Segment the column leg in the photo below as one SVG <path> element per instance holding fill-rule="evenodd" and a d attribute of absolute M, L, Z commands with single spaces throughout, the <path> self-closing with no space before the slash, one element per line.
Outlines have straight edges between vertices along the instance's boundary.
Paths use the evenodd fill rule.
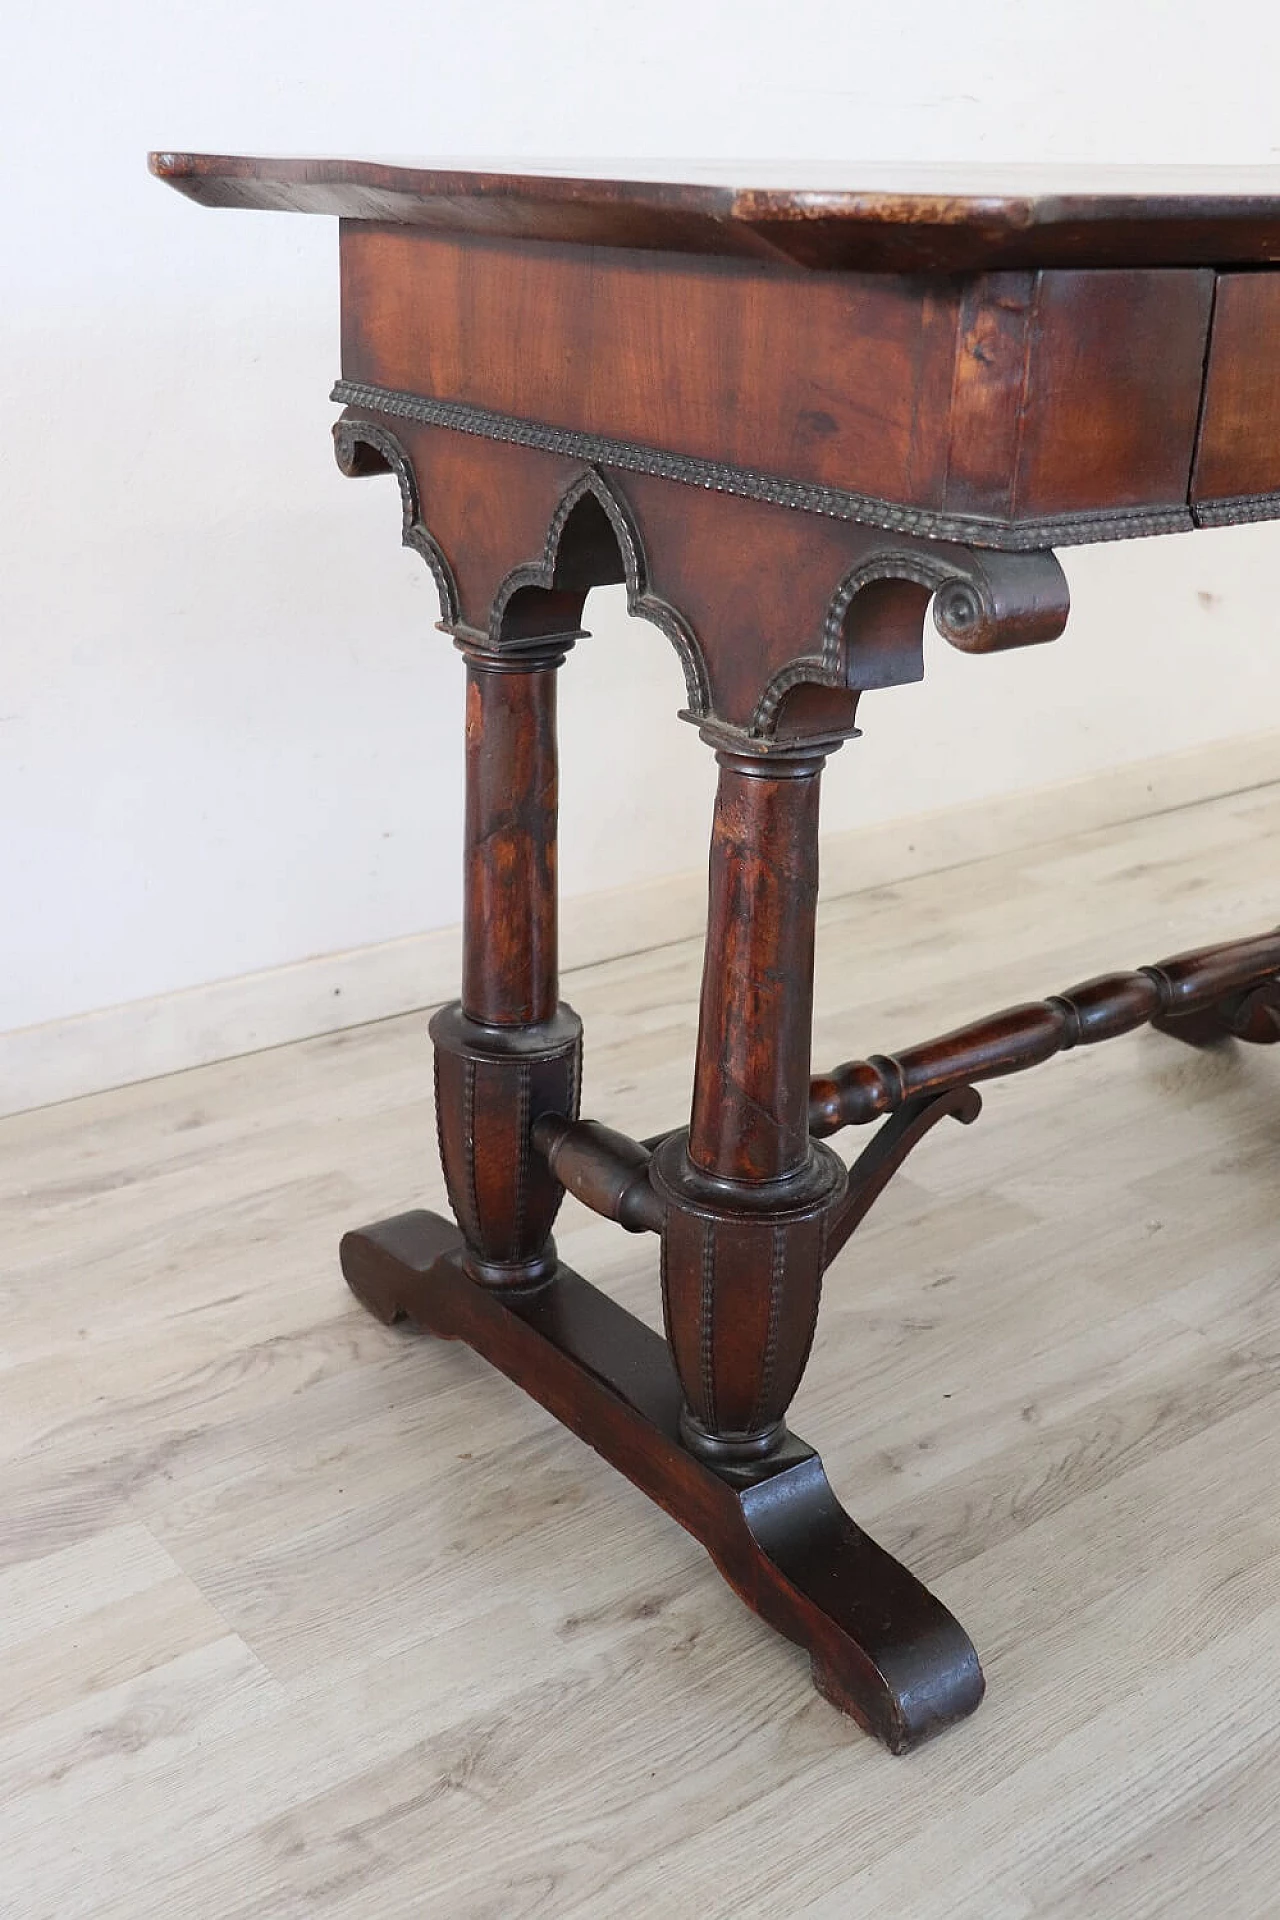
<path fill-rule="evenodd" d="M 712 1460 L 744 1460 L 768 1454 L 784 1442 L 784 1414 L 801 1378 L 816 1324 L 828 1222 L 845 1189 L 845 1168 L 834 1152 L 809 1139 L 808 1114 L 821 754 L 755 758 L 722 752 L 711 847 L 708 918 L 691 1123 L 687 1136 L 673 1135 L 657 1153 L 653 1178 L 667 1206 L 663 1243 L 663 1293 L 668 1335 L 685 1396 L 686 1443 Z"/>
<path fill-rule="evenodd" d="M 544 1111 L 576 1116 L 580 1090 L 581 1022 L 558 998 L 556 672 L 572 641 L 562 637 L 506 653 L 467 646 L 463 967 L 462 998 L 440 1009 L 431 1021 L 439 1149 L 451 1205 L 462 1235 L 442 1221 L 434 1223 L 432 1246 L 440 1255 L 458 1250 L 468 1278 L 494 1288 L 522 1288 L 546 1281 L 557 1269 L 551 1230 L 564 1190 L 531 1146 L 530 1126 Z M 356 1296 L 379 1317 L 392 1321 L 405 1311 L 391 1270 L 354 1254 L 355 1236 L 346 1237 L 343 1269 Z"/>
<path fill-rule="evenodd" d="M 788 1433 L 784 1420 L 813 1344 L 829 1231 L 847 1190 L 847 1170 L 808 1129 L 820 756 L 811 751 L 757 759 L 722 752 L 710 858 L 709 912 L 690 1129 L 661 1143 L 650 1176 L 664 1203 L 663 1300 L 670 1352 L 682 1397 L 677 1429 L 687 1452 L 732 1491 L 734 1525 L 699 1531 L 715 1561 L 751 1607 L 809 1650 L 815 1686 L 898 1751 L 973 1710 L 983 1695 L 982 1669 L 962 1627 L 918 1580 L 858 1528 L 834 1496 L 817 1455 Z"/>
<path fill-rule="evenodd" d="M 850 1519 L 832 1493 L 819 1458 L 783 1424 L 812 1342 L 828 1233 L 847 1186 L 843 1163 L 807 1133 L 819 756 L 723 757 L 711 859 L 711 901 L 691 1127 L 660 1145 L 648 1169 L 662 1207 L 665 1340 L 555 1259 L 549 1231 L 561 1190 L 529 1138 L 539 1113 L 576 1113 L 580 1033 L 576 1016 L 556 1002 L 554 946 L 554 753 L 549 662 L 524 669 L 470 659 L 467 942 L 463 1000 L 435 1017 L 442 1155 L 461 1232 L 428 1213 L 408 1213 L 346 1235 L 341 1258 L 350 1286 L 379 1315 L 469 1343 L 690 1529 L 750 1608 L 807 1651 L 818 1690 L 899 1752 L 976 1707 L 984 1686 L 974 1648 L 945 1607 Z"/>
<path fill-rule="evenodd" d="M 545 1111 L 577 1115 L 580 1083 L 581 1025 L 576 1014 L 558 1000 L 556 675 L 568 643 L 544 643 L 514 655 L 467 649 L 466 790 L 463 983 L 461 1000 L 438 1011 L 430 1026 L 436 1057 L 436 1098 L 440 1151 L 452 1207 L 466 1240 L 466 1270 L 485 1285 L 528 1285 L 550 1276 L 556 1266 L 551 1227 L 564 1191 L 531 1146 L 530 1125 Z"/>

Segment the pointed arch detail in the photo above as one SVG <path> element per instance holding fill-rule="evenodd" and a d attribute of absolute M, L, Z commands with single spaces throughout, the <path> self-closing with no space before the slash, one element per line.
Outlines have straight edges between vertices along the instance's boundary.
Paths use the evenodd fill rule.
<path fill-rule="evenodd" d="M 579 620 L 586 595 L 594 585 L 625 584 L 628 612 L 657 626 L 671 643 L 682 666 L 690 714 L 701 719 L 709 712 L 709 683 L 705 661 L 692 627 L 680 612 L 651 589 L 648 564 L 641 538 L 622 499 L 597 467 L 586 468 L 562 496 L 551 520 L 541 557 L 516 568 L 505 577 L 493 601 L 488 638 L 495 648 L 514 642 L 524 629 L 530 591 L 555 597 L 559 604 L 549 609 L 566 618 L 574 606 L 573 620 Z"/>

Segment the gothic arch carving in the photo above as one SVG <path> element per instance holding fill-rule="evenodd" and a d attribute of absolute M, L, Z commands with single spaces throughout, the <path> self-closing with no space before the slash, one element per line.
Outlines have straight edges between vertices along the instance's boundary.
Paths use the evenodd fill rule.
<path fill-rule="evenodd" d="M 490 617 L 489 642 L 497 648 L 553 631 L 565 632 L 578 626 L 587 593 L 593 586 L 625 584 L 629 614 L 651 622 L 667 636 L 681 663 L 690 713 L 701 719 L 709 711 L 708 672 L 695 634 L 680 612 L 650 590 L 648 568 L 641 539 L 621 499 L 598 470 L 590 466 L 576 479 L 560 501 L 549 526 L 541 558 L 518 567 L 506 576 L 494 600 Z"/>

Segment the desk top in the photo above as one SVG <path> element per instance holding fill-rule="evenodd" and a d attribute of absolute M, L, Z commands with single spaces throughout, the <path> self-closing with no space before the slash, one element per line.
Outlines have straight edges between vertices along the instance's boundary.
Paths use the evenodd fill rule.
<path fill-rule="evenodd" d="M 1234 266 L 1280 263 L 1280 168 L 929 167 L 746 161 L 733 164 L 621 162 L 388 161 L 161 153 L 151 155 L 152 172 L 201 204 L 318 213 L 448 232 L 775 260 L 813 269 L 900 273 L 1064 266 Z"/>

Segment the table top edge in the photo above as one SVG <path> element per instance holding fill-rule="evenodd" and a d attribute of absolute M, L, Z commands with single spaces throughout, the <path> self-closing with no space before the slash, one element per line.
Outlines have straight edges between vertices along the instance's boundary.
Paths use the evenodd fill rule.
<path fill-rule="evenodd" d="M 1052 264 L 1280 264 L 1280 169 L 1114 169 L 1115 190 L 1075 190 L 1065 167 L 1057 190 L 1017 189 L 1012 169 L 1009 189 L 963 191 L 961 183 L 996 179 L 979 167 L 954 169 L 956 182 L 919 185 L 888 186 L 891 168 L 872 184 L 845 187 L 754 185 L 750 162 L 728 180 L 615 177 L 583 171 L 494 170 L 476 161 L 434 165 L 358 159 L 226 155 L 157 150 L 148 157 L 151 173 L 202 205 L 331 214 L 341 218 L 442 227 L 456 232 L 686 251 L 770 254 L 793 265 L 897 270 Z M 1173 185 L 1190 177 L 1214 182 L 1208 191 L 1188 192 Z M 849 177 L 868 179 L 878 170 L 849 163 Z M 1029 169 L 1028 180 L 1045 178 L 1055 170 Z"/>

